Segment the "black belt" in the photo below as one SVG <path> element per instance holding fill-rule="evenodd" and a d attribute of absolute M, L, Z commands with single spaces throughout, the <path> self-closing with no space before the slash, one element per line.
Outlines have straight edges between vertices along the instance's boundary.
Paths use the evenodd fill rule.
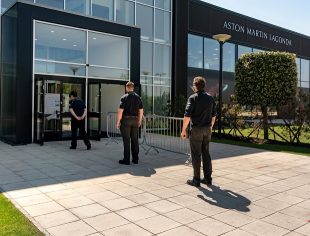
<path fill-rule="evenodd" d="M 138 116 L 125 116 L 122 118 L 138 118 Z"/>

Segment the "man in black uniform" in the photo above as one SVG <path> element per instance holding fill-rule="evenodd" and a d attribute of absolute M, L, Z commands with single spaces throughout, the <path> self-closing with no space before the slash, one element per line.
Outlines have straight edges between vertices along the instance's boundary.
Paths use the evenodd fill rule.
<path fill-rule="evenodd" d="M 124 151 L 124 159 L 119 161 L 120 164 L 130 165 L 130 147 L 131 145 L 132 161 L 134 164 L 138 164 L 139 158 L 139 147 L 138 138 L 139 128 L 142 124 L 143 110 L 143 106 L 141 98 L 134 91 L 134 83 L 129 81 L 126 85 L 126 94 L 121 98 L 120 105 L 118 110 L 117 119 L 117 128 L 120 128 L 123 139 Z"/>
<path fill-rule="evenodd" d="M 187 184 L 198 187 L 203 183 L 208 185 L 212 185 L 212 180 L 211 176 L 212 172 L 212 166 L 211 159 L 209 151 L 209 143 L 211 139 L 212 129 L 215 122 L 216 116 L 216 106 L 213 97 L 206 93 L 206 80 L 202 77 L 195 77 L 193 83 L 193 89 L 195 93 L 189 97 L 185 110 L 185 112 L 181 136 L 183 139 L 186 138 L 186 129 L 191 121 L 191 129 L 190 142 L 192 162 L 193 167 L 194 171 L 194 175 L 193 179 L 188 180 Z M 204 179 L 200 180 L 201 154 L 203 165 Z"/>
<path fill-rule="evenodd" d="M 87 114 L 87 110 L 85 105 L 83 101 L 79 98 L 77 97 L 77 93 L 76 91 L 72 91 L 69 95 L 70 96 L 69 109 L 69 110 L 71 114 L 71 128 L 72 138 L 71 145 L 70 149 L 76 149 L 77 145 L 77 129 L 79 129 L 79 132 L 84 142 L 87 147 L 87 151 L 91 149 L 91 144 L 87 136 L 87 134 L 85 130 L 85 118 Z"/>

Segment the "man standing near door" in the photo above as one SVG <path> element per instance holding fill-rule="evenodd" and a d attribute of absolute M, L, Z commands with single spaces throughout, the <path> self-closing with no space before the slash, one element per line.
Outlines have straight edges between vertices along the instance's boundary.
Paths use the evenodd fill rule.
<path fill-rule="evenodd" d="M 124 159 L 119 160 L 119 164 L 130 165 L 130 148 L 131 146 L 132 159 L 132 163 L 138 164 L 139 158 L 139 145 L 138 141 L 139 129 L 142 123 L 143 111 L 143 104 L 141 99 L 139 95 L 134 92 L 134 83 L 129 81 L 126 85 L 126 94 L 121 98 L 120 105 L 118 110 L 117 119 L 117 128 L 120 128 L 123 140 L 124 150 Z"/>
<path fill-rule="evenodd" d="M 87 147 L 87 151 L 91 149 L 91 144 L 88 138 L 87 134 L 85 130 L 85 119 L 87 114 L 87 110 L 85 105 L 83 101 L 79 98 L 77 96 L 77 92 L 75 91 L 71 91 L 70 95 L 69 93 L 70 99 L 69 106 L 69 110 L 71 114 L 71 128 L 72 138 L 71 145 L 70 149 L 76 149 L 77 145 L 77 129 L 79 129 L 79 132 L 84 142 Z"/>

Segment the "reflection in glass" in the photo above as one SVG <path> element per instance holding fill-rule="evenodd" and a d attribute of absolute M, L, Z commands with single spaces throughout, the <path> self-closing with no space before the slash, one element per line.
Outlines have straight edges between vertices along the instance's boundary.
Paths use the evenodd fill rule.
<path fill-rule="evenodd" d="M 88 72 L 89 77 L 107 79 L 114 79 L 128 81 L 129 79 L 129 70 L 114 69 L 101 67 L 90 66 Z"/>
<path fill-rule="evenodd" d="M 78 13 L 82 14 L 86 14 L 89 15 L 90 13 L 90 0 L 66 0 L 66 10 L 67 10 Z"/>
<path fill-rule="evenodd" d="M 89 40 L 88 38 L 89 47 L 88 51 L 89 53 L 88 57 L 90 65 L 97 65 L 110 67 L 125 68 L 129 68 L 129 39 L 127 38 L 120 37 L 108 35 L 97 33 L 89 32 Z"/>
<path fill-rule="evenodd" d="M 114 14 L 114 7 L 113 0 L 92 0 L 92 15 L 98 17 L 109 20 L 113 20 Z"/>
<path fill-rule="evenodd" d="M 1 2 L 0 0 L 1 4 L 1 13 L 5 11 L 8 7 L 12 6 L 16 1 L 17 0 L 2 0 Z"/>
<path fill-rule="evenodd" d="M 229 43 L 225 43 L 223 47 L 223 71 L 232 72 L 236 71 L 235 70 L 235 44 Z"/>
<path fill-rule="evenodd" d="M 188 37 L 188 67 L 201 68 L 203 68 L 203 37 L 198 36 L 189 34 Z"/>
<path fill-rule="evenodd" d="M 41 4 L 52 7 L 62 9 L 64 8 L 64 0 L 36 0 L 36 3 Z"/>
<path fill-rule="evenodd" d="M 116 21 L 122 23 L 132 25 L 134 25 L 135 9 L 134 2 L 130 2 L 126 0 L 116 0 Z"/>
<path fill-rule="evenodd" d="M 145 115 L 154 113 L 153 112 L 153 87 L 150 85 L 143 85 L 142 83 L 141 88 L 141 98 L 143 102 L 144 109 L 144 113 Z"/>
<path fill-rule="evenodd" d="M 252 48 L 240 45 L 238 45 L 238 58 L 240 58 L 240 56 L 246 53 L 252 52 Z"/>
<path fill-rule="evenodd" d="M 170 102 L 170 87 L 158 86 L 154 86 L 154 113 L 158 115 L 167 115 L 168 109 L 168 102 Z"/>
<path fill-rule="evenodd" d="M 136 25 L 141 28 L 141 38 L 147 40 L 153 40 L 153 31 L 154 27 L 153 20 L 153 8 L 146 6 L 138 4 L 137 4 L 136 8 L 137 12 L 136 17 Z"/>
<path fill-rule="evenodd" d="M 309 82 L 310 73 L 309 70 L 310 72 L 309 67 L 309 60 L 301 59 L 301 81 L 307 82 L 305 81 Z"/>
<path fill-rule="evenodd" d="M 171 16 L 169 12 L 161 11 L 163 10 L 157 10 L 156 8 L 155 15 L 155 27 L 156 25 L 155 32 L 155 41 L 163 43 L 170 43 L 170 35 L 171 29 L 170 30 L 171 23 L 170 25 Z"/>
<path fill-rule="evenodd" d="M 148 75 L 152 76 L 153 72 L 153 44 L 148 42 L 141 41 L 141 68 L 140 70 L 142 75 Z"/>
<path fill-rule="evenodd" d="M 68 62 L 81 63 L 85 63 L 86 59 L 86 33 L 85 31 L 69 28 L 47 24 L 41 23 L 36 23 L 35 38 L 35 59 L 41 59 L 57 61 Z"/>
<path fill-rule="evenodd" d="M 143 3 L 146 4 L 153 6 L 154 2 L 154 0 L 137 0 L 137 2 Z M 156 1 L 158 0 L 155 0 Z"/>
<path fill-rule="evenodd" d="M 63 63 L 50 62 L 40 61 L 36 61 L 35 64 L 35 73 L 40 74 L 56 74 L 63 75 L 78 76 L 82 76 L 84 77 L 86 72 L 85 71 L 85 66 L 80 65 L 76 65 Z"/>
<path fill-rule="evenodd" d="M 170 12 L 171 8 L 171 0 L 155 0 L 155 6 L 159 8 L 166 9 L 164 10 L 169 10 Z"/>
<path fill-rule="evenodd" d="M 300 73 L 300 61 L 301 59 L 300 58 L 296 58 L 297 72 L 298 81 L 300 81 L 301 76 Z"/>
<path fill-rule="evenodd" d="M 300 87 L 303 88 L 310 88 L 309 85 L 310 87 L 309 81 L 301 81 L 301 83 Z"/>
<path fill-rule="evenodd" d="M 157 44 L 155 44 L 155 49 L 154 53 L 155 53 L 154 71 L 154 75 L 160 77 L 170 77 L 170 47 L 168 46 Z"/>
<path fill-rule="evenodd" d="M 206 69 L 215 70 L 219 70 L 219 61 L 220 55 L 219 44 L 216 40 L 208 38 L 205 38 L 204 41 L 204 68 Z M 227 51 L 228 53 L 228 50 Z"/>

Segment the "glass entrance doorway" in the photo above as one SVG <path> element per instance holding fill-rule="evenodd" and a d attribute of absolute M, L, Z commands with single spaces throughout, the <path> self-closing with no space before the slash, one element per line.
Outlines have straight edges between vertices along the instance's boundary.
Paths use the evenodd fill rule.
<path fill-rule="evenodd" d="M 34 134 L 34 141 L 43 144 L 44 141 L 49 141 L 67 139 L 71 137 L 71 118 L 69 110 L 69 94 L 73 89 L 77 92 L 79 97 L 84 101 L 85 95 L 85 85 L 82 79 L 58 78 L 57 79 L 45 76 L 36 76 L 35 81 L 35 95 Z"/>

